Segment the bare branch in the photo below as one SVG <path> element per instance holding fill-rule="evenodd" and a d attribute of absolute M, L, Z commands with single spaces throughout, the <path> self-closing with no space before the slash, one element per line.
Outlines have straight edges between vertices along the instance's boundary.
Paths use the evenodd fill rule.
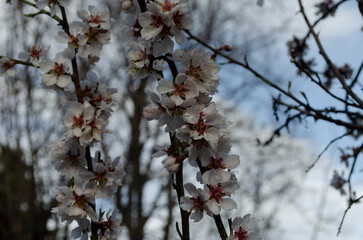
<path fill-rule="evenodd" d="M 312 26 L 305 12 L 304 8 L 302 4 L 302 0 L 298 0 L 300 8 L 300 10 L 303 16 L 305 21 L 311 32 L 319 49 L 320 53 L 323 57 L 328 65 L 332 70 L 342 85 L 345 90 L 354 98 L 360 106 L 360 108 L 363 108 L 363 102 L 352 90 L 346 83 L 344 78 L 336 67 L 332 62 L 325 51 L 322 45 L 318 36 Z"/>
<path fill-rule="evenodd" d="M 308 172 L 314 167 L 321 157 L 328 149 L 333 143 L 345 137 L 346 136 L 350 135 L 353 131 L 351 130 L 342 135 L 336 138 L 335 138 L 329 142 L 329 143 L 324 149 L 318 156 L 312 164 L 307 168 L 305 172 L 307 173 Z"/>

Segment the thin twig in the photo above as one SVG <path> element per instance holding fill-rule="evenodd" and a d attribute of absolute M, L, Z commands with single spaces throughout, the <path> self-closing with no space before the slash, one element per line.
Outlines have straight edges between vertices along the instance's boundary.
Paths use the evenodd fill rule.
<path fill-rule="evenodd" d="M 15 64 L 19 64 L 21 65 L 34 67 L 36 68 L 40 68 L 36 66 L 35 66 L 30 62 L 25 61 L 16 59 L 14 58 L 9 57 L 5 56 L 1 56 L 0 54 L 0 59 L 4 58 L 8 58 L 7 59 Z"/>
<path fill-rule="evenodd" d="M 361 125 L 353 124 L 345 122 L 339 119 L 334 119 L 327 116 L 316 110 L 309 105 L 301 101 L 296 97 L 289 91 L 286 91 L 276 84 L 269 80 L 265 77 L 259 73 L 249 65 L 245 57 L 245 64 L 225 54 L 219 50 L 214 48 L 199 38 L 190 33 L 188 30 L 184 30 L 190 38 L 198 42 L 215 53 L 229 60 L 229 63 L 235 64 L 241 66 L 252 73 L 258 78 L 267 84 L 285 95 L 307 110 L 303 110 L 297 107 L 292 107 L 292 108 L 317 119 L 322 119 L 329 122 L 334 123 L 337 125 L 344 126 L 352 129 L 356 129 L 363 130 L 363 126 Z M 315 114 L 308 112 L 310 111 L 314 112 Z M 291 106 L 292 105 L 284 104 L 287 106 Z M 360 108 L 361 106 L 356 105 Z"/>
<path fill-rule="evenodd" d="M 351 88 L 353 87 L 358 80 L 359 76 L 362 71 L 363 67 L 363 60 L 362 62 L 357 72 L 357 73 L 352 82 L 349 86 Z"/>
<path fill-rule="evenodd" d="M 357 160 L 359 155 L 363 149 L 363 143 L 358 149 L 354 150 L 354 158 L 350 171 L 347 182 L 348 182 L 349 190 L 350 195 L 352 195 L 351 178 L 354 171 Z"/>
<path fill-rule="evenodd" d="M 300 8 L 300 12 L 301 12 L 306 23 L 312 34 L 319 49 L 320 54 L 321 54 L 328 65 L 332 70 L 335 75 L 347 93 L 352 96 L 352 97 L 360 106 L 360 108 L 363 108 L 363 102 L 352 90 L 347 84 L 343 76 L 332 62 L 325 51 L 321 43 L 319 38 L 309 20 L 305 12 L 304 8 L 302 4 L 302 0 L 298 0 Z"/>
<path fill-rule="evenodd" d="M 341 234 L 341 229 L 343 225 L 345 218 L 349 210 L 352 206 L 354 204 L 359 202 L 363 197 L 363 196 L 362 196 L 358 198 L 353 200 L 354 199 L 350 199 L 349 202 L 349 204 L 345 211 L 344 212 L 344 213 L 341 220 L 340 224 L 338 228 L 337 236 L 339 236 L 340 232 Z"/>
<path fill-rule="evenodd" d="M 61 20 L 58 16 L 54 15 L 52 16 L 50 12 L 43 9 L 42 9 L 37 13 L 36 14 L 36 15 L 43 14 L 50 16 L 51 18 L 55 20 L 60 24 L 62 25 L 62 18 Z M 36 6 L 37 5 L 26 0 L 21 0 L 22 3 L 23 1 L 23 3 L 33 7 L 37 9 L 39 8 Z"/>
<path fill-rule="evenodd" d="M 340 5 L 345 2 L 349 0 L 341 0 L 341 1 L 337 3 L 330 8 L 330 11 L 329 11 L 325 13 L 312 24 L 312 26 L 313 28 L 318 25 L 318 23 L 324 19 L 330 14 L 331 14 L 331 12 L 336 10 L 339 6 Z M 307 40 L 311 33 L 310 29 L 307 34 L 303 40 L 304 45 L 306 41 Z"/>
<path fill-rule="evenodd" d="M 285 123 L 281 125 L 281 126 L 274 130 L 273 134 L 272 135 L 268 140 L 263 143 L 263 146 L 267 146 L 268 145 L 272 142 L 275 137 L 280 135 L 280 132 L 283 128 L 287 128 L 288 130 L 288 126 L 289 124 L 292 120 L 301 116 L 301 113 L 298 113 L 292 116 L 289 116 L 285 121 Z"/>
<path fill-rule="evenodd" d="M 340 136 L 335 138 L 329 142 L 329 143 L 324 149 L 317 157 L 313 163 L 305 170 L 305 173 L 307 173 L 314 167 L 321 157 L 328 149 L 333 143 L 341 139 L 346 136 L 350 135 L 353 131 L 351 130 L 349 131 L 344 134 Z"/>

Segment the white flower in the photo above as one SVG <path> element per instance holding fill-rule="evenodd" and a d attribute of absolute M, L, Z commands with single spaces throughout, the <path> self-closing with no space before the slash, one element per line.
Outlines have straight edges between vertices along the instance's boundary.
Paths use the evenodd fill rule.
<path fill-rule="evenodd" d="M 104 83 L 108 81 L 103 77 L 99 79 L 96 73 L 95 73 L 91 71 L 87 73 L 87 80 L 81 83 L 83 91 L 85 98 L 85 100 L 90 102 L 92 105 L 96 106 L 104 111 L 108 111 L 110 113 L 114 110 L 110 109 L 115 105 L 115 94 L 117 93 L 117 89 L 113 88 L 110 88 Z"/>
<path fill-rule="evenodd" d="M 98 9 L 94 6 L 92 5 L 88 7 L 89 11 L 90 12 L 84 11 L 86 10 L 78 11 L 77 14 L 80 19 L 81 19 L 91 27 L 94 28 L 98 27 L 98 28 L 106 30 L 109 30 L 111 24 L 110 23 L 110 16 L 107 8 Z"/>
<path fill-rule="evenodd" d="M 183 116 L 185 122 L 189 123 L 188 127 L 181 129 L 180 132 L 190 136 L 189 137 L 196 140 L 204 139 L 210 143 L 213 149 L 216 149 L 219 139 L 222 135 L 219 130 L 226 127 L 225 120 L 217 112 L 215 103 L 211 103 L 206 107 L 203 105 L 198 105 L 187 109 Z"/>
<path fill-rule="evenodd" d="M 179 152 L 175 152 L 175 151 L 172 146 L 168 146 L 170 147 L 163 147 L 155 148 L 159 150 L 153 154 L 153 157 L 160 157 L 166 155 L 168 155 L 163 159 L 162 163 L 166 169 L 167 169 L 170 174 L 173 174 L 177 172 L 180 166 L 186 157 L 187 156 L 183 154 L 179 154 Z"/>
<path fill-rule="evenodd" d="M 78 102 L 73 102 L 69 104 L 69 109 L 64 118 L 63 121 L 64 124 L 67 129 L 67 134 L 66 134 L 68 138 L 77 137 L 81 137 L 86 133 L 87 123 L 92 121 L 94 118 L 94 114 L 95 110 L 93 106 L 88 102 L 86 102 L 82 104 Z"/>
<path fill-rule="evenodd" d="M 80 170 L 86 171 L 87 163 L 85 157 L 85 152 L 84 148 L 80 147 L 73 139 L 66 141 L 62 139 L 55 144 L 53 148 L 53 157 L 52 162 L 55 166 L 56 170 L 60 172 L 69 178 L 73 178 L 78 179 Z"/>
<path fill-rule="evenodd" d="M 41 74 L 43 81 L 46 86 L 51 86 L 56 85 L 61 88 L 67 87 L 70 83 L 71 85 L 72 81 L 71 77 L 68 72 L 69 70 L 69 59 L 65 58 L 60 54 L 58 54 L 54 60 L 54 63 L 49 60 L 45 60 L 45 61 L 41 63 L 40 68 L 43 71 L 47 73 L 45 74 Z"/>
<path fill-rule="evenodd" d="M 59 31 L 57 36 L 57 40 L 62 43 L 67 43 L 68 47 L 63 51 L 63 56 L 69 59 L 73 59 L 75 54 L 75 51 L 78 50 L 79 56 L 83 58 L 87 58 L 86 51 L 86 46 L 88 39 L 84 34 L 87 30 L 87 26 L 85 23 L 79 22 L 73 22 L 69 24 L 69 29 L 70 35 L 67 34 L 63 31 Z"/>
<path fill-rule="evenodd" d="M 66 195 L 62 201 L 62 205 L 65 206 L 64 212 L 69 216 L 74 216 L 80 218 L 84 218 L 88 215 L 93 221 L 97 221 L 97 215 L 94 211 L 89 205 L 89 203 L 94 204 L 95 192 L 95 190 L 89 189 L 82 189 L 80 186 L 76 185 L 72 188 L 72 195 Z"/>
<path fill-rule="evenodd" d="M 187 109 L 189 107 L 195 104 L 196 99 L 189 99 L 183 102 L 181 105 L 177 106 L 174 101 L 164 94 L 161 99 L 157 94 L 153 93 L 149 93 L 150 100 L 152 101 L 155 107 L 154 112 L 154 119 L 158 120 L 159 126 L 168 125 L 164 131 L 174 133 L 177 128 L 181 127 L 184 123 L 183 114 Z"/>
<path fill-rule="evenodd" d="M 198 90 L 203 93 L 209 94 L 213 94 L 218 92 L 217 88 L 219 84 L 219 77 L 217 74 L 220 68 L 211 58 L 209 52 L 203 49 L 194 49 L 183 53 L 182 64 L 182 70 L 189 78 L 193 80 L 193 82 Z"/>
<path fill-rule="evenodd" d="M 159 120 L 159 125 L 161 126 L 165 124 L 167 125 L 166 129 L 164 130 L 167 132 L 171 132 L 172 134 L 185 123 L 183 116 L 183 115 L 189 108 L 195 104 L 196 100 L 194 98 L 186 99 L 182 104 L 178 105 L 169 97 L 165 95 L 163 95 L 161 100 L 160 101 L 160 105 L 164 107 L 167 110 Z"/>
<path fill-rule="evenodd" d="M 116 209 L 112 212 L 112 216 L 111 214 L 111 210 L 110 210 L 106 213 L 106 217 L 105 221 L 100 222 L 100 240 L 116 240 L 120 234 L 121 232 L 121 215 Z"/>
<path fill-rule="evenodd" d="M 171 94 L 170 99 L 172 99 L 177 106 L 181 105 L 184 101 L 198 96 L 200 94 L 199 93 L 195 87 L 191 80 L 187 79 L 186 75 L 184 74 L 178 74 L 176 78 L 174 83 L 167 79 L 163 78 L 159 80 L 157 90 L 160 94 L 164 94 L 169 93 Z"/>
<path fill-rule="evenodd" d="M 215 215 L 219 214 L 221 208 L 226 211 L 233 209 L 237 209 L 237 205 L 235 201 L 230 198 L 229 198 L 225 196 L 229 196 L 238 189 L 239 189 L 239 185 L 237 182 L 232 181 L 219 184 L 215 186 L 210 186 L 204 185 L 203 192 L 205 199 L 208 199 L 206 205 L 211 212 Z"/>
<path fill-rule="evenodd" d="M 121 180 L 124 174 L 124 172 L 120 169 L 119 162 L 120 156 L 111 162 L 109 158 L 104 161 L 97 162 L 94 166 L 94 171 L 92 172 L 87 171 L 82 173 L 82 180 L 87 183 L 86 186 L 88 189 L 92 189 L 96 190 L 95 198 L 103 197 L 110 198 L 115 192 L 116 194 L 117 189 L 121 184 Z"/>
<path fill-rule="evenodd" d="M 127 57 L 129 62 L 128 71 L 129 74 L 135 79 L 141 79 L 147 77 L 148 73 L 149 63 L 150 63 L 149 58 L 148 51 L 145 45 L 141 43 L 137 43 L 133 44 L 133 49 L 129 52 Z"/>
<path fill-rule="evenodd" d="M 180 202 L 180 207 L 184 210 L 189 212 L 193 211 L 193 213 L 189 216 L 195 221 L 193 222 L 197 222 L 200 221 L 203 217 L 203 212 L 208 210 L 205 204 L 206 203 L 206 199 L 204 197 L 203 190 L 199 188 L 197 189 L 194 185 L 190 183 L 186 183 L 185 185 L 184 183 L 184 187 L 192 197 L 181 197 Z"/>
<path fill-rule="evenodd" d="M 260 236 L 259 235 L 256 231 L 256 223 L 254 219 L 250 217 L 250 214 L 246 214 L 243 218 L 239 217 L 237 217 L 233 220 L 232 225 L 232 229 L 234 230 L 234 234 L 228 237 L 227 240 L 261 240 Z"/>
<path fill-rule="evenodd" d="M 52 208 L 51 212 L 53 213 L 57 213 L 57 214 L 61 219 L 62 223 L 63 221 L 67 221 L 68 224 L 72 222 L 72 221 L 76 219 L 76 217 L 67 215 L 65 212 L 65 210 L 68 206 L 67 204 L 63 204 L 63 200 L 64 201 L 72 196 L 72 189 L 66 186 L 62 186 L 53 192 L 56 194 L 56 201 L 59 203 L 57 207 L 53 208 Z"/>
<path fill-rule="evenodd" d="M 39 46 L 35 45 L 33 45 L 32 48 L 27 51 L 23 51 L 19 53 L 19 58 L 25 60 L 29 60 L 27 59 L 32 58 L 32 64 L 36 67 L 40 67 L 41 60 L 40 59 L 46 56 L 47 52 L 48 52 L 50 47 L 48 45 L 48 47 L 44 49 Z"/>
<path fill-rule="evenodd" d="M 80 240 L 88 240 L 88 234 L 91 230 L 91 222 L 87 219 L 83 218 L 81 219 L 76 219 L 78 224 L 78 227 L 72 230 L 71 235 L 72 238 L 79 238 L 80 236 Z"/>
<path fill-rule="evenodd" d="M 2 73 L 6 73 L 6 74 L 11 77 L 15 77 L 16 73 L 14 68 L 15 64 L 15 62 L 7 59 L 5 58 L 0 58 L 0 76 Z"/>
<path fill-rule="evenodd" d="M 240 160 L 238 155 L 229 155 L 230 150 L 231 146 L 229 139 L 224 138 L 220 138 L 218 144 L 217 148 L 214 152 L 211 148 L 210 150 L 204 152 L 200 158 L 202 166 L 206 167 L 209 169 L 203 174 L 202 178 L 204 184 L 216 185 L 219 183 L 226 182 L 230 180 L 232 176 L 230 170 L 236 168 L 239 164 Z"/>
<path fill-rule="evenodd" d="M 174 48 L 174 43 L 172 39 L 168 36 L 164 36 L 166 37 L 156 39 L 153 43 L 153 56 L 156 57 L 163 56 L 163 55 L 172 53 Z"/>
<path fill-rule="evenodd" d="M 132 45 L 138 42 L 141 36 L 141 33 L 142 27 L 139 22 L 138 18 L 133 14 L 129 14 L 126 19 L 126 23 L 122 26 L 121 38 L 128 44 Z"/>
<path fill-rule="evenodd" d="M 145 39 L 146 40 L 154 40 L 164 30 L 163 34 L 165 36 L 169 35 L 164 31 L 169 31 L 169 28 L 171 24 L 171 20 L 169 16 L 161 13 L 156 3 L 151 2 L 147 4 L 147 7 L 148 11 L 141 14 L 139 20 L 139 22 L 142 27 L 141 33 L 141 37 Z"/>
<path fill-rule="evenodd" d="M 84 36 L 85 34 L 87 44 L 79 48 L 80 57 L 85 58 L 90 58 L 91 64 L 99 60 L 99 56 L 101 52 L 103 45 L 109 43 L 110 39 L 110 31 L 109 33 L 110 25 L 110 18 L 108 10 L 106 8 L 98 9 L 94 6 L 89 6 L 89 12 L 85 11 L 85 10 L 77 12 L 78 17 L 82 19 L 88 26 L 84 30 Z"/>

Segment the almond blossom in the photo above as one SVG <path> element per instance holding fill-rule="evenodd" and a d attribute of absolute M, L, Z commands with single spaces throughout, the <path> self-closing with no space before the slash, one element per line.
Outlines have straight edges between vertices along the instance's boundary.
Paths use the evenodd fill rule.
<path fill-rule="evenodd" d="M 86 10 L 82 10 L 77 12 L 77 16 L 81 19 L 91 27 L 94 28 L 98 27 L 98 28 L 106 30 L 110 29 L 111 24 L 110 21 L 110 16 L 108 10 L 105 8 L 99 9 L 92 5 L 88 7 L 88 13 Z"/>
<path fill-rule="evenodd" d="M 30 58 L 32 58 L 32 64 L 36 67 L 40 67 L 41 61 L 45 58 L 47 53 L 49 50 L 50 46 L 43 48 L 39 46 L 34 44 L 31 49 L 30 49 L 27 51 L 23 51 L 19 53 L 19 58 L 23 60 L 27 60 Z"/>
<path fill-rule="evenodd" d="M 73 103 L 69 103 L 69 110 L 63 120 L 63 122 L 67 130 L 66 136 L 69 138 L 76 137 L 82 137 L 82 135 L 86 133 L 87 123 L 91 122 L 94 118 L 95 112 L 95 108 L 88 102 L 86 102 L 82 104 L 78 102 L 71 102 Z"/>
<path fill-rule="evenodd" d="M 92 189 L 96 190 L 95 197 L 98 198 L 102 197 L 109 198 L 116 193 L 117 189 L 121 184 L 121 180 L 125 174 L 121 169 L 121 165 L 120 167 L 119 162 L 120 156 L 111 162 L 109 157 L 104 161 L 98 160 L 98 162 L 94 164 L 94 168 L 93 172 L 87 171 L 83 171 L 81 175 L 82 179 L 86 184 L 86 189 Z"/>
<path fill-rule="evenodd" d="M 222 135 L 220 131 L 221 128 L 226 128 L 227 126 L 225 120 L 217 112 L 215 103 L 211 103 L 206 107 L 202 105 L 193 106 L 192 108 L 188 108 L 183 115 L 183 119 L 188 123 L 187 127 L 182 128 L 179 137 L 183 138 L 190 137 L 195 140 L 205 139 L 211 145 L 213 149 L 217 146 L 219 139 Z"/>
<path fill-rule="evenodd" d="M 243 218 L 239 217 L 236 217 L 232 222 L 232 228 L 234 232 L 233 235 L 229 236 L 226 240 L 261 240 L 260 236 L 259 235 L 256 230 L 256 223 L 254 219 L 250 217 L 250 214 L 246 214 Z"/>
<path fill-rule="evenodd" d="M 207 201 L 204 194 L 202 189 L 198 188 L 198 189 L 191 183 L 185 183 L 184 187 L 192 197 L 186 197 L 184 196 L 180 198 L 180 207 L 184 210 L 189 212 L 193 211 L 193 212 L 190 216 L 194 221 L 195 222 L 199 222 L 203 217 L 203 212 L 206 211 L 208 212 L 207 206 L 205 204 Z"/>
<path fill-rule="evenodd" d="M 57 55 L 53 62 L 48 59 L 43 61 L 40 65 L 40 69 L 45 72 L 47 72 L 45 74 L 41 74 L 44 84 L 49 87 L 55 85 L 59 87 L 60 88 L 65 88 L 73 82 L 69 73 L 69 59 L 65 58 L 60 54 L 57 54 Z"/>
<path fill-rule="evenodd" d="M 219 214 L 221 209 L 221 208 L 226 211 L 232 209 L 237 208 L 237 205 L 235 201 L 230 198 L 226 197 L 228 196 L 232 196 L 230 195 L 235 192 L 240 187 L 238 183 L 233 181 L 229 181 L 229 182 L 222 183 L 214 186 L 210 186 L 204 185 L 203 192 L 205 199 L 208 199 L 206 203 L 206 205 L 211 212 L 215 215 Z"/>
<path fill-rule="evenodd" d="M 57 171 L 62 172 L 63 175 L 69 178 L 73 178 L 78 179 L 80 171 L 86 171 L 86 165 L 87 165 L 85 157 L 85 149 L 78 145 L 76 141 L 73 139 L 66 141 L 63 138 L 53 145 L 53 152 L 52 150 L 53 156 L 52 163 L 54 164 Z"/>
<path fill-rule="evenodd" d="M 15 63 L 16 62 L 9 59 L 4 58 L 0 58 L 0 75 L 6 73 L 7 75 L 11 77 L 15 77 L 16 73 L 15 68 L 14 70 Z"/>
<path fill-rule="evenodd" d="M 121 221 L 121 214 L 117 211 L 119 210 L 114 210 L 111 215 L 111 210 L 110 210 L 106 213 L 106 217 L 105 220 L 100 222 L 100 230 L 99 237 L 100 235 L 100 240 L 117 240 L 121 232 L 121 227 L 120 229 Z"/>
<path fill-rule="evenodd" d="M 77 22 L 74 22 L 70 23 L 69 28 L 69 35 L 67 34 L 63 31 L 59 31 L 57 36 L 57 40 L 62 43 L 67 43 L 68 47 L 63 51 L 64 58 L 65 57 L 69 59 L 73 59 L 75 55 L 75 51 L 78 51 L 79 56 L 83 58 L 87 58 L 87 46 L 86 46 L 88 39 L 84 33 L 87 31 L 87 24 L 80 22 L 75 21 Z"/>
<path fill-rule="evenodd" d="M 200 92 L 208 94 L 213 94 L 218 92 L 217 87 L 219 84 L 219 76 L 216 74 L 219 72 L 220 68 L 211 58 L 210 54 L 206 50 L 200 49 L 193 49 L 183 53 L 178 53 L 182 55 L 182 60 L 181 62 L 182 70 L 189 78 L 193 80 L 196 87 Z"/>
<path fill-rule="evenodd" d="M 157 90 L 160 94 L 164 94 L 169 93 L 168 96 L 169 94 L 170 99 L 172 99 L 177 106 L 182 104 L 185 100 L 191 99 L 198 96 L 199 94 L 193 83 L 193 82 L 188 79 L 187 78 L 185 74 L 178 74 L 173 84 L 169 79 L 162 78 L 159 80 Z"/>
<path fill-rule="evenodd" d="M 90 217 L 93 221 L 97 221 L 97 215 L 94 211 L 89 204 L 94 204 L 95 190 L 89 189 L 82 189 L 82 187 L 76 185 L 71 188 L 71 193 L 66 194 L 61 201 L 61 205 L 60 205 L 59 209 L 62 209 L 66 215 L 71 216 L 82 218 L 85 218 L 86 216 Z"/>

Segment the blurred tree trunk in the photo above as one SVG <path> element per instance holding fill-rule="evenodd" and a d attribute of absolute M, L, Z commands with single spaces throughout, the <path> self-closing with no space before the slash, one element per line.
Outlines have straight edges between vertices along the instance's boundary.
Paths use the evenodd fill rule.
<path fill-rule="evenodd" d="M 2 206 L 0 209 L 0 239 L 25 240 L 33 240 L 44 239 L 45 236 L 53 236 L 46 228 L 47 222 L 51 214 L 48 209 L 43 209 L 42 204 L 37 200 L 36 187 L 36 183 L 34 177 L 32 165 L 28 166 L 24 163 L 22 151 L 18 149 L 13 150 L 6 146 L 2 146 L 0 154 L 0 164 L 1 168 L 0 177 L 0 206 Z"/>

